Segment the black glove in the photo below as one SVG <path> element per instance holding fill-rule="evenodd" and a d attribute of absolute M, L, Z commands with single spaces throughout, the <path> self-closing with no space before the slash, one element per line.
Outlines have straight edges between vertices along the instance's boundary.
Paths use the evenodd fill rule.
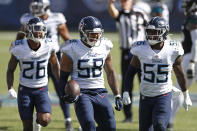
<path fill-rule="evenodd" d="M 74 103 L 79 99 L 79 96 L 73 97 L 68 96 L 70 95 L 65 95 L 61 97 L 62 101 L 67 104 Z"/>
<path fill-rule="evenodd" d="M 122 99 L 120 95 L 116 95 L 118 96 L 115 96 L 115 108 L 117 111 L 121 111 L 122 108 L 123 110 L 123 104 Z"/>

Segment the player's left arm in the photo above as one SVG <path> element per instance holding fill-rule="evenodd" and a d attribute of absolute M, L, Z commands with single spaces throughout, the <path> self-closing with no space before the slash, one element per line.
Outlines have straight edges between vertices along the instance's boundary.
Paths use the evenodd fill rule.
<path fill-rule="evenodd" d="M 68 28 L 66 24 L 60 24 L 57 29 L 58 29 L 58 31 L 63 39 L 65 41 L 70 40 L 68 39 L 72 39 L 71 38 Z"/>
<path fill-rule="evenodd" d="M 176 59 L 174 64 L 173 65 L 174 72 L 176 76 L 178 82 L 181 88 L 181 89 L 183 92 L 187 90 L 188 89 L 187 84 L 186 76 L 185 76 L 182 65 L 181 62 L 182 64 L 182 56 L 178 56 L 177 59 Z"/>
<path fill-rule="evenodd" d="M 112 63 L 112 57 L 110 53 L 109 53 L 105 61 L 104 68 L 107 75 L 107 79 L 110 87 L 115 97 L 115 109 L 118 111 L 120 111 L 123 107 L 122 99 L 120 94 L 118 86 L 118 82 L 115 71 L 113 68 Z"/>
<path fill-rule="evenodd" d="M 107 79 L 110 87 L 112 91 L 115 96 L 120 94 L 118 86 L 118 81 L 116 76 L 115 71 L 113 68 L 112 63 L 112 57 L 110 53 L 109 54 L 106 59 L 105 61 L 104 68 L 107 75 Z"/>
<path fill-rule="evenodd" d="M 60 66 L 58 60 L 58 59 L 55 52 L 52 52 L 50 59 L 49 59 L 52 71 L 52 72 L 54 75 L 57 81 L 58 80 L 59 82 L 60 74 Z"/>
<path fill-rule="evenodd" d="M 183 105 L 186 111 L 188 111 L 190 105 L 191 107 L 192 105 L 192 104 L 189 94 L 186 77 L 184 73 L 183 68 L 181 62 L 182 64 L 182 56 L 178 56 L 177 59 L 176 59 L 174 64 L 173 67 L 178 83 L 180 86 L 184 96 L 184 100 Z"/>
<path fill-rule="evenodd" d="M 17 95 L 16 91 L 15 91 L 13 86 L 14 82 L 14 72 L 16 69 L 18 62 L 17 58 L 13 55 L 12 54 L 8 64 L 7 74 L 6 77 L 8 90 L 9 96 L 9 98 L 14 99 L 18 98 L 17 97 Z"/>

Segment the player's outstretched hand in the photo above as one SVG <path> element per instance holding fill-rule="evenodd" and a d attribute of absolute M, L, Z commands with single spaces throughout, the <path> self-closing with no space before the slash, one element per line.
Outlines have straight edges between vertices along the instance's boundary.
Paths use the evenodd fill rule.
<path fill-rule="evenodd" d="M 129 105 L 131 102 L 131 100 L 128 92 L 126 91 L 124 91 L 123 94 L 123 102 L 125 105 Z"/>
<path fill-rule="evenodd" d="M 190 79 L 194 77 L 195 75 L 195 63 L 191 62 L 188 64 L 187 73 L 187 77 Z"/>
<path fill-rule="evenodd" d="M 122 99 L 120 95 L 116 95 L 115 98 L 115 108 L 118 112 L 119 111 L 123 108 L 123 104 Z"/>
<path fill-rule="evenodd" d="M 192 106 L 192 102 L 189 95 L 189 91 L 187 89 L 184 93 L 183 91 L 184 99 L 183 105 L 186 111 L 188 111 L 190 105 L 191 106 Z"/>
<path fill-rule="evenodd" d="M 12 99 L 16 99 L 17 98 L 17 94 L 15 90 L 12 88 L 8 90 L 9 98 Z"/>

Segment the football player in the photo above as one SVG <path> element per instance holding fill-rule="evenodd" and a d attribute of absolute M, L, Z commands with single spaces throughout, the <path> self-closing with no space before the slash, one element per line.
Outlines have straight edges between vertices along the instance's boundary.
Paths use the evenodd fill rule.
<path fill-rule="evenodd" d="M 112 57 L 110 51 L 113 46 L 110 40 L 102 37 L 103 31 L 102 25 L 100 21 L 96 18 L 92 16 L 88 16 L 81 19 L 79 26 L 80 40 L 76 39 L 69 40 L 63 45 L 62 49 L 63 55 L 61 60 L 60 85 L 61 89 L 63 93 L 63 91 L 68 79 L 69 75 L 71 75 L 71 79 L 75 80 L 79 85 L 81 94 L 78 99 L 73 100 L 72 102 L 76 101 L 75 104 L 75 110 L 76 114 L 81 126 L 82 130 L 87 131 L 99 130 L 104 131 L 116 131 L 116 123 L 112 106 L 108 99 L 107 90 L 104 85 L 103 67 L 107 75 L 107 79 L 110 87 L 115 97 L 116 110 L 121 110 L 123 107 L 120 94 L 119 92 L 117 79 L 112 64 Z M 71 98 L 64 98 L 65 101 L 69 102 Z M 96 130 L 95 120 L 98 126 Z"/>
<path fill-rule="evenodd" d="M 197 61 L 197 20 L 197 1 L 193 0 L 183 0 L 182 3 L 182 7 L 184 11 L 185 17 L 186 15 L 184 23 L 182 27 L 182 31 L 183 37 L 182 43 L 185 54 L 183 57 L 183 63 L 182 61 L 184 71 L 187 76 L 188 86 L 189 88 L 191 84 L 197 80 L 197 65 L 196 67 Z M 172 129 L 173 127 L 174 120 L 175 116 L 178 111 L 179 107 L 182 105 L 183 101 L 183 95 L 181 94 L 178 98 L 174 99 L 172 99 L 172 111 L 169 125 L 168 126 L 169 129 Z M 179 86 L 177 82 L 176 86 L 179 90 L 180 88 Z"/>
<path fill-rule="evenodd" d="M 47 66 L 50 61 L 52 71 L 56 79 L 59 80 L 60 68 L 58 60 L 55 52 L 59 49 L 56 45 L 55 41 L 51 39 L 46 38 L 47 28 L 44 22 L 38 17 L 34 17 L 29 20 L 26 26 L 27 31 L 26 34 L 27 39 L 17 40 L 12 43 L 10 49 L 11 57 L 8 64 L 7 75 L 7 81 L 8 91 L 11 98 L 17 98 L 18 102 L 18 106 L 20 117 L 23 123 L 23 131 L 32 131 L 33 115 L 34 107 L 36 108 L 37 116 L 36 122 L 38 123 L 36 127 L 37 129 L 34 128 L 34 131 L 39 131 L 40 127 L 39 124 L 44 127 L 48 125 L 50 121 L 51 117 L 51 103 L 48 94 L 48 77 Z M 14 73 L 18 64 L 20 65 L 20 79 L 19 83 L 18 96 L 14 89 L 13 85 L 14 79 Z"/>
<path fill-rule="evenodd" d="M 132 46 L 131 51 L 134 56 L 132 59 L 126 75 L 126 78 L 124 82 L 124 88 L 125 92 L 128 91 L 131 86 L 131 81 L 134 77 L 134 74 L 141 69 L 140 97 L 139 110 L 139 131 L 148 131 L 153 123 L 154 130 L 159 131 L 166 131 L 167 125 L 170 119 L 172 90 L 172 84 L 171 73 L 173 68 L 178 82 L 181 86 L 181 89 L 184 95 L 184 106 L 187 111 L 188 107 L 192 105 L 189 94 L 187 86 L 187 81 L 183 71 L 181 63 L 182 59 L 182 56 L 184 52 L 182 47 L 180 43 L 176 41 L 171 41 L 167 40 L 168 30 L 169 32 L 169 26 L 167 22 L 163 18 L 159 17 L 153 17 L 148 24 L 146 28 L 146 37 L 147 41 L 138 41 Z M 124 96 L 123 92 L 123 101 L 126 105 L 130 103 L 130 97 Z"/>
<path fill-rule="evenodd" d="M 20 19 L 20 21 L 22 25 L 21 30 L 17 35 L 17 40 L 20 39 L 24 38 L 25 34 L 25 23 L 33 16 L 37 16 L 41 18 L 46 24 L 47 28 L 47 32 L 46 37 L 57 41 L 57 46 L 59 46 L 60 37 L 59 36 L 65 41 L 70 39 L 70 37 L 68 29 L 66 25 L 66 20 L 63 14 L 61 13 L 55 13 L 50 11 L 50 1 L 48 0 L 34 0 L 29 4 L 30 13 L 25 13 Z M 61 98 L 60 100 L 60 105 L 62 110 L 64 114 L 65 122 L 65 124 L 67 131 L 72 131 L 73 129 L 71 123 L 71 119 L 70 115 L 69 104 L 66 104 L 61 101 Z M 57 92 L 58 84 L 58 83 L 53 75 L 51 71 L 51 67 L 49 64 L 48 69 L 48 75 L 52 80 L 56 91 L 58 96 L 60 96 L 61 95 Z M 59 51 L 57 52 L 58 60 L 60 60 L 61 56 L 60 52 Z"/>

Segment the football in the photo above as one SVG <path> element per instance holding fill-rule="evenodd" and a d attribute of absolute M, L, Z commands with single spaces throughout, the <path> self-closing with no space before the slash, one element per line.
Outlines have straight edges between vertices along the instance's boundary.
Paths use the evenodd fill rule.
<path fill-rule="evenodd" d="M 80 95 L 80 88 L 78 83 L 74 80 L 69 80 L 66 85 L 65 88 L 65 94 L 69 96 L 70 97 L 74 98 Z"/>

